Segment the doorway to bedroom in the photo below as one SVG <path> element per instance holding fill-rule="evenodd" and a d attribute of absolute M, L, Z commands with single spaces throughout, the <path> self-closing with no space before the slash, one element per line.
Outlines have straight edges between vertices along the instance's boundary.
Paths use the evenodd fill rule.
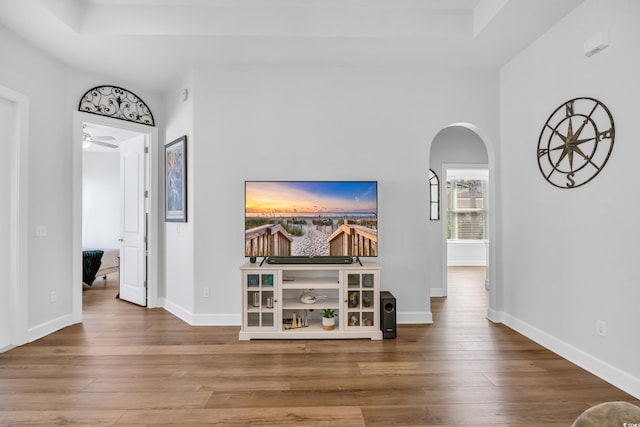
<path fill-rule="evenodd" d="M 83 169 L 90 170 L 89 164 L 84 165 L 83 156 L 83 145 L 102 145 L 87 140 L 117 144 L 107 136 L 118 137 L 105 132 L 86 135 L 87 124 L 99 126 L 97 132 L 112 129 L 132 132 L 141 138 L 130 138 L 118 145 L 120 154 L 120 213 L 115 217 L 120 218 L 121 235 L 115 237 L 120 256 L 119 269 L 119 298 L 152 308 L 158 307 L 158 241 L 159 231 L 158 224 L 160 205 L 158 195 L 158 185 L 160 181 L 158 131 L 157 127 L 74 110 L 73 115 L 73 206 L 72 221 L 73 225 L 72 248 L 73 257 L 72 262 L 73 282 L 78 284 L 74 288 L 72 301 L 74 322 L 82 322 L 83 293 L 85 287 L 82 283 L 83 267 L 83 239 L 85 226 L 83 220 Z M 90 197 L 97 198 L 96 209 L 103 209 L 105 205 L 100 203 L 102 194 L 95 191 Z"/>
<path fill-rule="evenodd" d="M 145 194 L 147 190 L 147 146 L 145 134 L 121 128 L 84 121 L 82 127 L 82 235 L 83 261 L 83 299 L 91 289 L 106 288 L 116 296 L 142 306 L 146 306 L 146 251 L 146 225 L 148 212 Z"/>

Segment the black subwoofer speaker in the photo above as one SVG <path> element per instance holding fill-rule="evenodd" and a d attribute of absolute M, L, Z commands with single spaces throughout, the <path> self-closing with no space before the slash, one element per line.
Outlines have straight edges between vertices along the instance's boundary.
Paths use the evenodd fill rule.
<path fill-rule="evenodd" d="M 380 319 L 381 329 L 384 339 L 395 338 L 397 334 L 396 329 L 396 299 L 389 291 L 380 291 Z"/>

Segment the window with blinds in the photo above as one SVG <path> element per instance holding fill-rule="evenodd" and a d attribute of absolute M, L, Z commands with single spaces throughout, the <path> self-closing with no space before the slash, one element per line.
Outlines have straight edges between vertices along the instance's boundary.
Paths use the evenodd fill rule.
<path fill-rule="evenodd" d="M 487 180 L 465 179 L 453 179 L 447 181 L 447 238 L 457 240 L 481 240 L 486 239 L 486 217 L 485 200 L 484 196 L 486 192 L 487 184 Z"/>

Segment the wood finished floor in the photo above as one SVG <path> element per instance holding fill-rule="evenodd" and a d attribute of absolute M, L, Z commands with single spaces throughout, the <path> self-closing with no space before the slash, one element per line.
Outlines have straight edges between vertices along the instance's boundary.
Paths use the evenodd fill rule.
<path fill-rule="evenodd" d="M 639 401 L 503 326 L 485 320 L 487 295 L 483 287 L 483 268 L 468 267 L 451 269 L 450 297 L 432 299 L 434 325 L 399 325 L 397 339 L 379 341 L 359 340 L 257 341 L 239 342 L 238 327 L 191 327 L 162 309 L 145 309 L 116 299 L 117 281 L 99 279 L 83 292 L 84 321 L 36 341 L 0 355 L 0 426 L 48 426 L 52 425 L 183 426 L 225 425 L 234 426 L 530 426 L 568 426 L 585 408 L 604 401 L 623 400 L 640 405 Z"/>

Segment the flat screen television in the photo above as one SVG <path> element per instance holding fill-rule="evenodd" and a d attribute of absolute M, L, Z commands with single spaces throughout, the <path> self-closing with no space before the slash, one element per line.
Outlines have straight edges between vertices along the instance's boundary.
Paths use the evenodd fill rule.
<path fill-rule="evenodd" d="M 245 257 L 378 257 L 378 204 L 377 181 L 245 181 Z"/>

